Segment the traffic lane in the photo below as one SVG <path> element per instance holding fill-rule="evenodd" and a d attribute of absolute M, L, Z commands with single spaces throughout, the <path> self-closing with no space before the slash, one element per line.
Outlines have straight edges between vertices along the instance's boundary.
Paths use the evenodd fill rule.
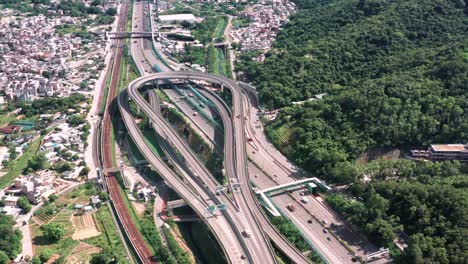
<path fill-rule="evenodd" d="M 254 216 L 254 212 L 249 212 L 252 207 L 256 207 L 255 203 L 257 201 L 248 201 L 244 202 L 243 200 L 242 193 L 236 191 L 235 196 L 242 196 L 237 198 L 239 206 L 242 212 L 251 213 L 253 217 L 253 221 L 257 221 Z M 230 116 L 227 110 L 223 104 L 219 102 L 218 98 L 213 96 L 206 91 L 201 92 L 209 99 L 214 102 L 224 120 L 230 120 Z M 231 122 L 223 121 L 225 125 L 225 129 L 227 136 L 226 135 L 227 140 L 232 139 L 231 133 L 227 133 L 233 130 L 232 129 Z M 251 219 L 249 222 L 243 225 L 246 226 L 258 225 L 258 221 L 253 223 Z M 227 159 L 229 160 L 232 159 L 232 152 L 227 152 L 229 156 Z M 231 173 L 235 173 L 234 167 L 233 169 L 232 166 L 230 171 Z M 246 189 L 251 187 L 243 185 L 241 188 Z M 264 235 L 260 232 L 255 235 L 259 236 L 263 236 Z M 232 144 L 227 144 L 231 149 L 233 146 Z M 243 221 L 248 220 L 247 218 Z M 233 163 L 228 163 L 231 164 Z"/>
<path fill-rule="evenodd" d="M 353 263 L 352 258 L 352 254 L 341 245 L 339 241 L 325 230 L 317 221 L 313 220 L 312 223 L 307 223 L 311 218 L 308 212 L 299 206 L 295 206 L 295 210 L 292 212 L 287 209 L 287 205 L 294 201 L 292 198 L 285 194 L 272 197 L 272 199 L 281 209 L 288 219 L 290 219 L 306 236 L 327 260 L 331 263 L 339 264 L 342 263 Z"/>
<path fill-rule="evenodd" d="M 315 197 L 312 195 L 307 195 L 308 203 L 303 205 L 315 216 L 322 221 L 323 219 L 328 227 L 351 247 L 352 247 L 355 252 L 362 257 L 370 253 L 374 252 L 378 250 L 377 248 L 362 237 L 359 236 L 350 229 L 352 228 L 346 224 L 338 215 Z M 298 194 L 296 192 L 292 195 L 296 197 L 296 199 L 300 199 Z"/>
<path fill-rule="evenodd" d="M 129 90 L 131 98 L 133 99 L 148 116 L 153 122 L 158 124 L 163 127 L 166 134 L 170 139 L 172 143 L 181 153 L 185 157 L 185 161 L 201 176 L 206 180 L 208 177 L 204 174 L 206 173 L 204 168 L 197 159 L 191 152 L 186 144 L 177 134 L 172 127 L 167 124 L 162 118 L 153 112 L 144 99 L 135 89 L 133 85 L 130 85 L 130 90 Z M 249 248 L 255 251 L 256 255 L 253 255 L 257 261 L 261 260 L 259 258 L 266 250 L 256 247 L 264 244 L 260 241 L 257 241 L 262 237 L 259 235 L 253 235 L 250 240 L 245 241 L 250 244 Z M 213 192 L 215 185 L 212 190 L 208 189 L 212 197 L 216 198 Z M 253 226 L 250 226 L 250 230 L 252 230 L 252 233 L 257 234 Z M 208 180 L 207 183 L 211 185 L 214 184 Z M 249 222 L 249 219 L 243 223 Z"/>
<path fill-rule="evenodd" d="M 241 92 L 239 86 L 231 80 L 226 81 L 227 88 L 231 90 L 233 105 L 233 112 L 234 116 L 232 120 L 234 129 L 233 129 L 235 140 L 234 147 L 236 158 L 236 171 L 241 188 L 241 195 L 236 195 L 239 206 L 244 212 L 247 217 L 248 224 L 255 228 L 250 231 L 266 242 L 261 245 L 264 252 L 271 251 L 269 243 L 263 233 L 259 223 L 254 216 L 254 210 L 260 210 L 256 204 L 256 199 L 250 189 L 250 183 L 248 178 L 247 165 L 245 151 L 245 140 L 243 120 L 243 108 Z M 226 147 L 226 151 L 231 152 L 228 148 L 233 146 Z M 228 122 L 228 120 L 223 119 L 224 122 Z M 275 262 L 272 258 L 270 261 Z"/>
<path fill-rule="evenodd" d="M 321 203 L 315 199 L 310 199 L 310 203 L 305 204 L 313 215 L 329 224 L 333 223 L 340 238 L 344 240 L 362 257 L 366 254 L 375 250 L 375 247 L 366 242 L 351 231 L 337 216 L 332 210 L 322 203 Z M 276 184 L 281 184 L 293 181 L 292 179 L 286 176 L 288 173 L 272 161 L 276 158 L 266 153 L 266 150 L 262 148 L 262 144 L 257 144 L 261 146 L 255 151 L 253 146 L 249 144 L 250 149 L 255 157 L 255 162 L 263 165 L 262 169 L 274 177 L 274 182 L 271 180 L 262 181 L 259 185 L 262 189 Z M 297 204 L 301 198 L 297 192 L 294 192 L 296 202 L 291 204 Z M 252 127 L 247 125 L 247 131 L 255 135 L 257 133 L 251 132 Z M 265 166 L 265 164 L 269 164 L 269 166 Z M 276 173 L 272 174 L 274 170 Z"/>
<path fill-rule="evenodd" d="M 197 111 L 190 103 L 184 99 L 179 93 L 172 89 L 164 89 L 164 91 L 168 96 L 178 107 L 186 117 L 192 121 L 194 125 L 198 127 L 201 133 L 206 136 L 206 139 L 210 145 L 214 147 L 215 131 L 214 127 L 207 122 Z M 209 110 L 205 112 L 210 112 Z"/>
<path fill-rule="evenodd" d="M 271 239 L 274 240 L 277 245 L 283 252 L 292 258 L 295 262 L 300 263 L 306 263 L 308 262 L 306 258 L 299 252 L 296 251 L 287 241 L 283 240 L 283 239 L 271 225 L 266 221 L 264 217 L 259 210 L 254 211 L 260 215 L 257 215 L 258 219 L 261 219 L 263 228 L 267 231 Z M 229 122 L 225 122 L 225 127 L 227 126 L 226 125 L 231 125 L 231 123 Z M 224 130 L 228 132 L 232 131 L 232 129 L 226 129 Z M 221 109 L 225 106 L 218 106 L 219 109 Z M 233 138 L 228 136 L 227 136 L 228 140 Z M 220 103 L 216 100 L 213 100 L 217 103 Z"/>
<path fill-rule="evenodd" d="M 238 160 L 238 168 L 239 181 L 248 187 L 239 199 L 248 199 L 248 201 L 241 201 L 247 204 L 243 207 L 248 209 L 246 211 L 248 214 L 250 207 L 247 206 L 248 204 L 252 205 L 256 201 L 252 198 L 253 194 L 249 190 L 250 186 L 247 185 L 248 181 L 245 169 L 245 158 L 243 149 L 244 147 L 243 142 L 243 119 L 237 118 L 235 122 L 240 128 L 240 133 L 235 133 L 237 141 L 242 143 L 236 145 L 240 145 L 241 151 L 236 151 L 237 153 L 242 152 Z M 233 93 L 234 105 L 238 105 L 240 97 L 238 93 L 240 91 L 235 89 L 236 85 L 231 82 L 233 81 L 226 81 L 222 78 L 217 76 L 208 76 L 205 74 L 200 74 L 185 72 L 183 74 L 179 74 L 169 73 L 161 75 L 160 79 L 183 79 L 187 78 L 194 79 L 193 77 L 198 77 L 199 79 L 211 81 L 219 81 L 229 87 Z M 138 82 L 132 82 L 130 87 L 138 86 L 139 84 L 143 82 L 148 79 L 143 78 L 138 80 Z M 259 229 L 256 222 L 249 217 L 247 220 L 249 221 L 249 224 L 255 226 L 255 229 Z M 264 247 L 263 253 L 271 250 L 267 245 L 266 250 Z M 133 91 L 131 93 L 133 98 L 134 95 L 137 96 L 139 95 Z M 147 114 L 150 114 L 150 110 L 149 112 L 144 109 Z M 270 260 L 274 263 L 274 258 Z M 259 207 L 254 209 L 259 210 Z M 151 76 L 152 79 L 155 76 Z M 245 194 L 246 197 L 242 197 Z M 263 242 L 262 245 L 266 245 Z M 252 231 L 255 233 L 257 231 Z M 239 110 L 242 112 L 242 109 Z M 234 111 L 235 113 L 238 111 Z M 244 191 L 243 187 L 242 190 Z"/>
<path fill-rule="evenodd" d="M 141 54 L 141 53 L 140 52 L 140 54 Z M 144 57 L 144 54 L 143 55 Z"/>
<path fill-rule="evenodd" d="M 263 131 L 259 133 L 252 128 L 251 124 L 252 116 L 250 115 L 251 111 L 246 109 L 244 112 L 244 118 L 247 118 L 245 128 L 247 135 L 253 140 L 249 143 L 247 143 L 247 152 L 249 156 L 258 166 L 264 170 L 270 175 L 274 176 L 277 183 L 279 184 L 283 184 L 291 182 L 295 180 L 291 176 L 292 171 L 283 167 L 285 166 L 280 166 L 281 162 L 274 159 L 276 158 L 269 153 L 264 147 L 264 143 L 258 140 L 258 134 L 262 134 L 263 137 Z M 247 96 L 243 95 L 244 104 L 246 104 L 250 110 L 250 108 L 250 103 Z"/>
<path fill-rule="evenodd" d="M 336 235 L 348 243 L 359 256 L 363 257 L 367 254 L 375 251 L 377 248 L 355 233 L 340 219 L 337 216 L 330 208 L 314 199 L 310 199 L 310 203 L 306 205 L 312 214 L 319 219 L 325 220 L 329 224 L 333 223 L 335 226 Z M 275 181 L 269 180 L 259 181 L 261 182 L 257 185 L 262 189 L 293 181 L 294 180 L 289 177 L 285 179 L 285 172 L 280 168 L 271 162 L 271 157 L 263 154 L 266 152 L 257 150 L 254 155 L 255 159 L 254 159 L 257 164 L 263 164 L 262 169 L 266 171 L 271 175 L 277 175 L 273 177 Z M 296 204 L 298 204 L 300 199 L 300 195 L 296 195 Z M 269 164 L 269 166 L 265 166 L 264 164 Z M 277 173 L 272 174 L 273 172 Z"/>
<path fill-rule="evenodd" d="M 279 152 L 267 138 L 264 132 L 263 126 L 259 118 L 259 110 L 249 103 L 250 106 L 249 125 L 255 135 L 255 138 L 260 146 L 270 155 L 281 163 L 286 167 L 294 171 L 297 169 L 292 162 L 287 159 L 281 152 Z"/>
<path fill-rule="evenodd" d="M 241 199 L 238 203 L 243 213 L 242 218 L 240 218 L 240 222 L 241 221 L 243 226 L 249 227 L 250 231 L 252 232 L 252 236 L 250 240 L 254 241 L 253 246 L 253 250 L 256 251 L 256 256 L 258 256 L 267 249 L 268 251 L 268 247 L 265 248 L 264 242 L 269 243 L 265 241 L 261 242 L 265 239 L 260 228 L 258 228 L 258 224 L 251 213 L 250 210 L 252 203 L 242 201 L 242 197 Z"/>
<path fill-rule="evenodd" d="M 205 218 L 204 215 L 206 206 L 201 203 L 206 204 L 205 200 L 200 203 L 196 197 L 190 198 L 193 193 L 187 189 L 187 188 L 176 175 L 171 175 L 174 173 L 161 161 L 156 157 L 143 140 L 142 136 L 137 127 L 129 112 L 128 100 L 126 102 L 126 94 L 127 90 L 124 90 L 119 100 L 119 108 L 124 119 L 130 134 L 141 151 L 153 167 L 156 168 L 174 190 L 178 191 L 179 195 L 187 201 L 208 224 L 208 225 L 223 246 L 223 247 L 228 252 L 225 252 L 233 263 L 241 263 L 242 250 L 239 244 L 237 247 L 238 240 L 233 240 L 234 236 L 225 234 L 227 225 L 227 223 L 222 221 L 223 218 Z M 219 219 L 222 223 L 218 225 L 215 221 Z"/>
<path fill-rule="evenodd" d="M 296 216 L 301 214 L 301 219 L 299 220 L 303 223 L 308 223 L 308 220 L 314 219 L 308 211 L 304 210 L 301 206 L 305 204 L 299 201 L 300 197 L 299 194 L 303 190 L 299 191 L 295 191 L 290 195 L 297 194 L 293 199 L 286 193 L 273 197 L 272 199 L 280 208 L 282 212 L 286 213 L 285 217 L 289 218 L 292 214 L 286 214 L 289 212 L 286 208 L 287 204 L 292 204 L 296 208 L 300 208 L 304 212 L 300 212 L 296 209 L 294 213 Z M 295 222 L 293 222 L 296 226 L 306 237 L 310 241 L 317 247 L 320 253 L 326 257 L 327 252 L 330 255 L 331 249 L 324 247 L 319 247 L 319 245 L 326 245 L 319 239 L 317 234 L 311 233 L 309 232 L 308 225 L 302 224 L 298 224 Z M 252 179 L 256 185 L 270 185 L 274 184 L 273 180 L 268 176 L 266 175 L 253 164 L 248 167 L 253 173 L 257 173 L 259 176 Z M 338 251 L 334 249 L 336 248 L 344 249 L 343 253 L 344 252 L 348 252 L 341 244 L 337 244 L 333 246 L 333 252 Z M 321 228 L 317 230 L 322 230 L 323 228 L 318 222 L 314 220 L 315 224 L 310 227 L 313 228 Z M 332 241 L 325 240 L 330 244 Z M 322 240 L 327 238 L 325 236 Z"/>

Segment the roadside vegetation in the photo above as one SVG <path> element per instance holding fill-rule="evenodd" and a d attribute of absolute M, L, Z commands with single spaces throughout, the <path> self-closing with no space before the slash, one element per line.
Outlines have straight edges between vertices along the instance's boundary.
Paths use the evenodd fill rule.
<path fill-rule="evenodd" d="M 222 49 L 214 47 L 213 43 L 225 41 L 224 37 L 224 33 L 228 24 L 228 17 L 223 15 L 208 15 L 202 22 L 195 25 L 192 29 L 195 38 L 205 45 L 205 48 L 186 46 L 184 55 L 177 58 L 182 62 L 189 62 L 193 64 L 206 65 L 208 72 L 229 77 L 231 75 L 230 65 Z"/>
<path fill-rule="evenodd" d="M 317 264 L 324 263 L 320 255 L 317 254 L 314 249 L 312 249 L 302 235 L 299 230 L 291 221 L 286 218 L 281 216 L 282 217 L 271 217 L 271 221 L 274 226 L 280 231 L 280 233 L 286 237 L 288 241 L 292 243 L 298 250 L 302 252 L 311 251 L 308 257 L 312 261 Z"/>
<path fill-rule="evenodd" d="M 102 205 L 96 213 L 96 220 L 99 226 L 99 230 L 103 233 L 101 235 L 91 238 L 85 240 L 85 242 L 95 246 L 100 247 L 103 251 L 97 255 L 102 255 L 108 262 L 112 258 L 116 258 L 119 263 L 130 263 L 122 240 L 118 232 L 118 228 L 114 221 L 108 205 Z M 93 256 L 93 260 L 94 259 L 99 257 Z"/>
<path fill-rule="evenodd" d="M 179 223 L 178 227 L 182 234 L 189 247 L 193 250 L 194 254 L 199 258 L 205 263 L 210 264 L 222 264 L 227 263 L 225 257 L 221 248 L 216 240 L 206 225 L 202 223 L 196 222 L 192 222 L 188 223 Z"/>
<path fill-rule="evenodd" d="M 22 174 L 26 170 L 27 170 L 31 162 L 34 161 L 37 152 L 40 146 L 43 136 L 42 136 L 32 142 L 28 148 L 22 155 L 22 156 L 15 160 L 9 161 L 7 165 L 8 169 L 8 172 L 0 178 L 0 188 L 5 188 L 15 180 L 15 178 Z"/>
<path fill-rule="evenodd" d="M 12 228 L 16 223 L 13 217 L 8 215 L 0 214 L 0 233 L 2 234 L 0 237 L 0 263 L 8 263 L 9 259 L 15 259 L 20 252 L 21 254 L 22 244 L 21 240 L 22 238 L 22 234 L 20 230 Z"/>
<path fill-rule="evenodd" d="M 409 236 L 409 246 L 401 253 L 391 250 L 397 263 L 462 263 L 468 258 L 463 237 L 468 236 L 464 220 L 468 210 L 467 179 L 468 169 L 466 165 L 455 162 L 418 162 L 407 160 L 390 161 L 379 159 L 357 163 L 356 159 L 374 149 L 383 148 L 406 150 L 411 146 L 427 146 L 434 143 L 467 143 L 468 105 L 466 85 L 468 81 L 467 35 L 464 30 L 467 20 L 467 8 L 463 1 L 402 1 L 360 1 L 354 0 L 318 1 L 297 1 L 302 10 L 296 14 L 280 33 L 264 63 L 258 63 L 245 56 L 237 69 L 246 73 L 245 77 L 259 88 L 262 105 L 268 109 L 281 109 L 275 120 L 267 123 L 267 134 L 274 144 L 293 161 L 307 171 L 330 182 L 348 187 L 343 195 L 330 195 L 326 199 L 351 222 L 357 226 L 377 245 L 393 248 L 393 240 L 402 233 Z M 308 99 L 320 93 L 328 93 L 320 100 L 290 107 L 292 102 Z"/>

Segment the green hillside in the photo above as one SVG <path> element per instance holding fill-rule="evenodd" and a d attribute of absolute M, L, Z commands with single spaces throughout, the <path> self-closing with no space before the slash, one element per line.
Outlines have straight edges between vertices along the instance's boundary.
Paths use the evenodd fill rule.
<path fill-rule="evenodd" d="M 359 1 L 343 0 L 330 5 L 317 5 L 313 8 L 304 10 L 294 17 L 279 35 L 272 51 L 268 53 L 265 64 L 248 63 L 241 67 L 261 90 L 260 95 L 266 107 L 274 108 L 288 105 L 293 101 L 303 100 L 323 91 L 330 92 L 346 88 L 367 86 L 370 79 L 375 84 L 378 80 L 393 77 L 400 78 L 404 76 L 436 82 L 438 87 L 442 87 L 445 83 L 439 79 L 449 77 L 451 88 L 461 88 L 466 76 L 451 76 L 458 71 L 466 70 L 466 61 L 468 54 L 465 46 L 468 38 L 466 33 L 467 17 L 464 13 L 465 4 L 459 0 L 425 0 L 413 1 L 391 0 L 363 0 Z M 310 6 L 317 2 L 327 1 L 302 0 Z"/>
<path fill-rule="evenodd" d="M 238 67 L 259 88 L 262 105 L 271 109 L 282 108 L 276 120 L 268 124 L 266 132 L 275 145 L 293 161 L 311 173 L 334 183 L 351 184 L 348 193 L 361 199 L 351 200 L 341 195 L 328 196 L 328 201 L 350 221 L 359 227 L 375 244 L 392 247 L 394 239 L 400 230 L 409 236 L 409 246 L 401 256 L 393 250 L 397 263 L 468 263 L 468 244 L 464 240 L 468 235 L 468 165 L 456 162 L 418 163 L 407 160 L 390 161 L 378 160 L 363 164 L 356 164 L 356 158 L 371 149 L 386 147 L 407 148 L 413 146 L 425 147 L 433 143 L 468 143 L 468 1 L 456 0 L 334 0 L 298 0 L 298 5 L 303 8 L 280 33 L 273 47 L 262 64 L 245 59 Z M 307 103 L 300 106 L 291 106 L 291 102 L 304 100 L 324 92 L 328 94 L 321 100 Z M 363 184 L 363 178 L 372 180 Z"/>

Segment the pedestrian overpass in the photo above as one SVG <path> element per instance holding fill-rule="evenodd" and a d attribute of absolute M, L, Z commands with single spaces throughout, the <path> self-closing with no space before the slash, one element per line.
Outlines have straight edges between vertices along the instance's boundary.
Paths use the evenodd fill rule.
<path fill-rule="evenodd" d="M 156 32 L 142 31 L 130 31 L 132 32 L 124 31 L 116 31 L 114 32 L 93 32 L 93 34 L 98 35 L 104 35 L 106 40 L 114 39 L 133 38 L 141 38 L 156 39 L 162 35 Z"/>
<path fill-rule="evenodd" d="M 293 182 L 272 187 L 261 190 L 256 190 L 255 192 L 260 198 L 262 204 L 268 212 L 269 212 L 274 216 L 281 216 L 281 214 L 271 201 L 270 198 L 272 195 L 276 195 L 288 191 L 295 190 L 300 188 L 307 187 L 308 191 L 312 193 L 318 189 L 326 191 L 330 191 L 332 189 L 316 177 L 312 177 L 314 178 L 309 178 L 300 180 Z"/>

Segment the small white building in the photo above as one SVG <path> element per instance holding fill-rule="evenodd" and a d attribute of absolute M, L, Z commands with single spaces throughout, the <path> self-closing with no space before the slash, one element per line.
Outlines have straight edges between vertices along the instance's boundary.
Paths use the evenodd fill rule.
<path fill-rule="evenodd" d="M 195 21 L 195 16 L 192 14 L 175 14 L 173 15 L 163 15 L 159 16 L 160 21 L 164 24 L 171 24 L 180 23 L 184 21 L 186 21 L 193 24 Z"/>

